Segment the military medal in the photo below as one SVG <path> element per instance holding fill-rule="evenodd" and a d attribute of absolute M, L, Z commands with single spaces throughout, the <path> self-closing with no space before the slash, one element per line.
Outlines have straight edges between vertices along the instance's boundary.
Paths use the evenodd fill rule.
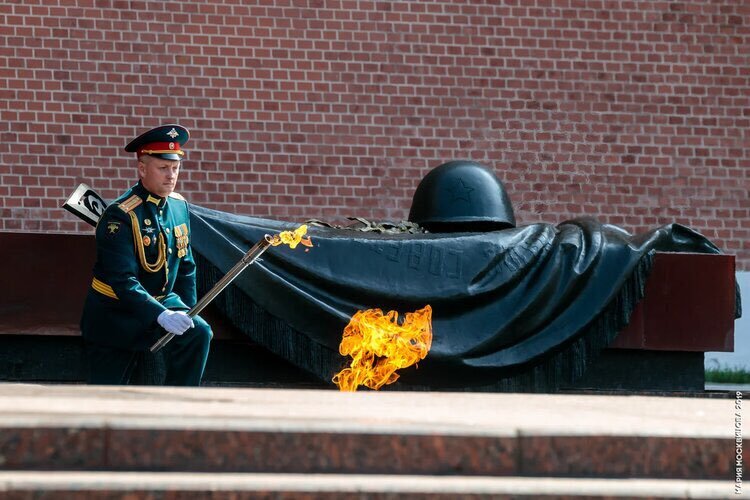
<path fill-rule="evenodd" d="M 148 236 L 143 237 L 143 244 L 146 248 L 147 247 L 149 246 L 151 242 L 151 238 L 147 235 Z"/>
<path fill-rule="evenodd" d="M 174 235 L 176 238 L 176 244 L 178 251 L 177 255 L 181 258 L 187 255 L 187 249 L 189 242 L 188 233 L 188 229 L 186 224 L 182 224 L 174 227 Z"/>
<path fill-rule="evenodd" d="M 148 219 L 144 219 L 144 221 L 143 221 L 146 226 L 150 226 L 151 224 L 151 220 L 147 218 Z"/>

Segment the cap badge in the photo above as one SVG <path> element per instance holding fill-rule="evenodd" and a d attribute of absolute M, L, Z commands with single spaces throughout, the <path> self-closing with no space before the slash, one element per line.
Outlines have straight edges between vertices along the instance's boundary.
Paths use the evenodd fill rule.
<path fill-rule="evenodd" d="M 173 139 L 177 137 L 179 135 L 177 131 L 173 128 L 166 134 L 169 136 Z"/>
<path fill-rule="evenodd" d="M 169 148 L 170 150 L 174 150 L 175 146 L 174 142 L 170 142 L 169 144 Z"/>

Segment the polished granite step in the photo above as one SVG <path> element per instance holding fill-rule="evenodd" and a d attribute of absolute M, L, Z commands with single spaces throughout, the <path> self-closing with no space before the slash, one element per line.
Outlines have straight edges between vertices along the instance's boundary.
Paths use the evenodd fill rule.
<path fill-rule="evenodd" d="M 350 474 L 644 478 L 727 480 L 735 478 L 735 400 L 731 398 L 671 398 L 665 397 L 393 392 L 342 393 L 326 390 L 235 389 L 215 388 L 51 386 L 23 384 L 0 384 L 0 470 L 231 472 L 305 474 Z"/>

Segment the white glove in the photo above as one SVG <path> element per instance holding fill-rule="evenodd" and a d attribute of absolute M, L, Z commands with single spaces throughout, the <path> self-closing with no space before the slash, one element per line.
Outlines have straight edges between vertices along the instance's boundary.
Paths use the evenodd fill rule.
<path fill-rule="evenodd" d="M 194 326 L 193 320 L 183 311 L 179 311 L 165 310 L 157 317 L 157 321 L 166 331 L 175 335 L 181 335 L 186 331 Z"/>

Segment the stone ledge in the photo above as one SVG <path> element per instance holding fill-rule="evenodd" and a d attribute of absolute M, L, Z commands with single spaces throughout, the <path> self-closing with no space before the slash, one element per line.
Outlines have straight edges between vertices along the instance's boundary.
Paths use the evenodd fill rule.
<path fill-rule="evenodd" d="M 246 474 L 166 473 L 28 472 L 10 471 L 0 473 L 0 492 L 6 492 L 8 498 L 25 498 L 24 494 L 48 495 L 55 493 L 70 499 L 91 498 L 90 494 L 127 495 L 137 494 L 138 498 L 162 498 L 166 492 L 170 498 L 224 498 L 231 494 L 233 498 L 277 498 L 282 494 L 286 498 L 305 499 L 386 498 L 390 499 L 439 498 L 453 499 L 474 498 L 537 498 L 550 496 L 559 499 L 584 497 L 588 499 L 608 498 L 748 498 L 735 495 L 732 481 L 665 480 L 641 479 L 637 480 L 506 477 L 501 478 L 477 477 L 353 475 Z"/>
<path fill-rule="evenodd" d="M 726 399 L 558 395 L 376 392 L 346 393 L 316 390 L 136 388 L 127 387 L 45 386 L 0 384 L 0 469 L 239 472 L 527 476 L 716 479 L 733 478 L 734 442 L 734 400 Z"/>

